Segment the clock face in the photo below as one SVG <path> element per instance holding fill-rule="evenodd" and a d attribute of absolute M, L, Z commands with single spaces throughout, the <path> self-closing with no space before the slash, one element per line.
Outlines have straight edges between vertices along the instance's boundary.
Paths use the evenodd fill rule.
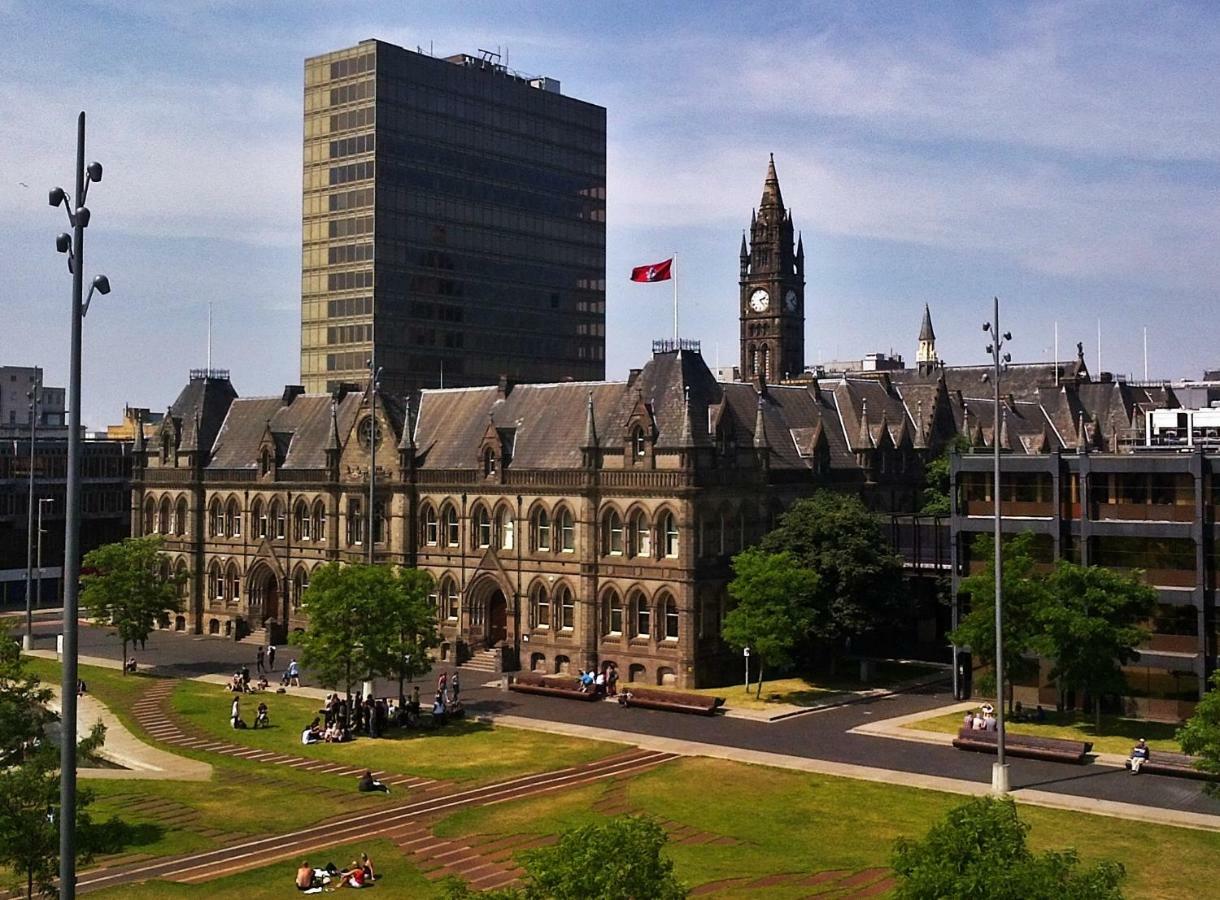
<path fill-rule="evenodd" d="M 798 305 L 798 297 L 796 291 L 793 289 L 789 289 L 785 295 L 785 306 L 789 312 L 795 312 Z"/>
<path fill-rule="evenodd" d="M 769 295 L 767 291 L 762 289 L 758 289 L 752 293 L 749 299 L 749 305 L 750 309 L 756 312 L 762 312 L 766 311 L 769 305 Z"/>

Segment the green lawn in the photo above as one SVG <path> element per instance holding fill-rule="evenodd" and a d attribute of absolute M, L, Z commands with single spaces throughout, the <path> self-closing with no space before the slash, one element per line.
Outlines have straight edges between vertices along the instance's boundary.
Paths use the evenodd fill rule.
<path fill-rule="evenodd" d="M 923 836 L 930 824 L 965 798 L 920 789 L 821 776 L 704 758 L 685 758 L 633 778 L 627 785 L 630 802 L 639 811 L 740 841 L 734 846 L 670 843 L 668 850 L 679 876 L 692 886 L 714 880 L 781 873 L 887 866 L 894 840 L 900 836 Z M 1086 861 L 1106 857 L 1122 861 L 1128 868 L 1127 896 L 1192 900 L 1200 896 L 1200 885 L 1211 883 L 1220 834 L 1021 805 L 1020 816 L 1032 825 L 1031 842 L 1038 850 L 1074 846 Z M 569 793 L 536 798 L 505 806 L 465 810 L 443 821 L 437 830 L 448 836 L 517 832 L 556 833 L 589 820 L 594 803 L 609 786 L 597 785 Z M 767 897 L 781 900 L 808 895 L 809 887 L 768 887 Z M 740 890 L 716 896 L 758 896 Z"/>
<path fill-rule="evenodd" d="M 1047 721 L 1043 723 L 1015 722 L 1006 719 L 1006 732 L 1042 737 L 1094 742 L 1094 752 L 1127 754 L 1139 738 L 1144 737 L 1152 749 L 1181 753 L 1180 746 L 1174 737 L 1178 726 L 1108 715 L 1101 716 L 1101 727 L 1097 729 L 1093 717 L 1074 712 L 1059 713 L 1052 710 L 1047 712 Z M 917 720 L 901 727 L 955 735 L 961 727 L 964 713 L 959 712 Z"/>
<path fill-rule="evenodd" d="M 434 779 L 479 783 L 585 763 L 624 750 L 622 745 L 576 739 L 530 731 L 496 728 L 476 721 L 456 722 L 439 730 L 393 729 L 382 739 L 360 738 L 350 743 L 301 745 L 300 732 L 318 713 L 319 701 L 288 695 L 266 694 L 243 697 L 244 717 L 250 722 L 260 696 L 268 705 L 272 729 L 233 731 L 228 720 L 233 695 L 219 686 L 193 682 L 181 682 L 173 693 L 173 706 L 178 715 L 197 728 L 219 738 L 263 749 Z"/>
<path fill-rule="evenodd" d="M 198 885 L 184 885 L 166 881 L 153 881 L 131 886 L 114 887 L 91 895 L 100 898 L 121 898 L 125 900 L 161 900 L 165 898 L 239 898 L 243 900 L 270 900 L 298 895 L 295 889 L 294 880 L 299 860 L 286 860 L 246 873 L 225 877 Z M 402 851 L 388 841 L 377 840 L 364 844 L 343 846 L 308 858 L 311 865 L 322 867 L 329 861 L 342 869 L 362 852 L 368 853 L 378 875 L 375 897 L 405 897 L 427 899 L 441 897 L 437 886 L 406 861 Z"/>
<path fill-rule="evenodd" d="M 744 682 L 744 665 L 742 671 L 742 680 L 720 686 L 699 688 L 689 692 L 725 698 L 726 707 L 740 709 L 767 709 L 777 704 L 808 706 L 827 699 L 836 694 L 888 687 L 940 671 L 935 667 L 913 663 L 882 661 L 875 664 L 873 677 L 866 682 L 859 681 L 859 663 L 841 663 L 840 673 L 797 676 L 764 680 L 760 698 L 757 694 L 756 672 L 752 672 L 751 688 L 747 694 Z M 620 688 L 629 686 L 620 684 Z"/>

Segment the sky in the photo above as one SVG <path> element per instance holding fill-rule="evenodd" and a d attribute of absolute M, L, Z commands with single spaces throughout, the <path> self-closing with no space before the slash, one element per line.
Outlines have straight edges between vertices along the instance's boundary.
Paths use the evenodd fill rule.
<path fill-rule="evenodd" d="M 213 308 L 212 365 L 229 368 L 240 395 L 275 394 L 298 379 L 303 59 L 373 37 L 442 55 L 498 48 L 513 69 L 560 79 L 564 92 L 608 109 L 607 376 L 617 379 L 646 360 L 652 339 L 671 335 L 670 286 L 631 284 L 629 268 L 679 254 L 682 335 L 700 339 L 709 365 L 738 359 L 738 248 L 773 152 L 785 200 L 806 243 L 807 363 L 894 351 L 912 362 L 924 303 L 930 304 L 941 358 L 954 365 L 986 362 L 981 326 L 998 295 L 1014 361 L 1053 359 L 1056 322 L 1062 359 L 1082 341 L 1089 368 L 1097 370 L 1099 324 L 1103 369 L 1143 378 L 1145 329 L 1151 378 L 1197 377 L 1220 364 L 1214 329 L 1220 256 L 1220 8 L 1212 4 L 1077 3 L 579 2 L 394 3 L 89 0 L 63 4 L 0 0 L 0 364 L 43 365 L 47 384 L 67 385 L 70 277 L 53 241 L 67 220 L 46 204 L 47 189 L 71 182 L 77 112 L 88 111 L 88 157 L 104 163 L 104 179 L 90 190 L 85 272 L 108 274 L 114 292 L 95 301 L 85 325 L 83 419 L 93 429 L 119 420 L 125 403 L 161 410 L 172 402 L 191 368 L 206 365 L 208 307 Z"/>

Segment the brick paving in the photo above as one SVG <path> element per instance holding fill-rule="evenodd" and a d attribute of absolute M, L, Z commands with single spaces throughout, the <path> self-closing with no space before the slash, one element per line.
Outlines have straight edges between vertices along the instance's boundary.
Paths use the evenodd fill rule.
<path fill-rule="evenodd" d="M 690 892 L 691 897 L 703 896 L 732 891 L 763 891 L 768 888 L 787 886 L 816 886 L 821 889 L 806 896 L 820 898 L 831 897 L 851 900 L 875 896 L 892 890 L 897 884 L 888 868 L 867 868 L 858 871 L 846 870 L 829 870 L 812 874 L 796 873 L 781 873 L 754 878 L 744 877 L 724 879 L 699 885 Z"/>

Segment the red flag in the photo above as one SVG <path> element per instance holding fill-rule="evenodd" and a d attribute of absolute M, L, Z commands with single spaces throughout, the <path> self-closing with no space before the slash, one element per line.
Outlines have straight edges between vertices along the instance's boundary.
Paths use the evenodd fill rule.
<path fill-rule="evenodd" d="M 673 258 L 654 264 L 636 267 L 632 269 L 631 278 L 632 282 L 642 282 L 647 283 L 668 280 L 672 279 L 672 268 Z"/>

